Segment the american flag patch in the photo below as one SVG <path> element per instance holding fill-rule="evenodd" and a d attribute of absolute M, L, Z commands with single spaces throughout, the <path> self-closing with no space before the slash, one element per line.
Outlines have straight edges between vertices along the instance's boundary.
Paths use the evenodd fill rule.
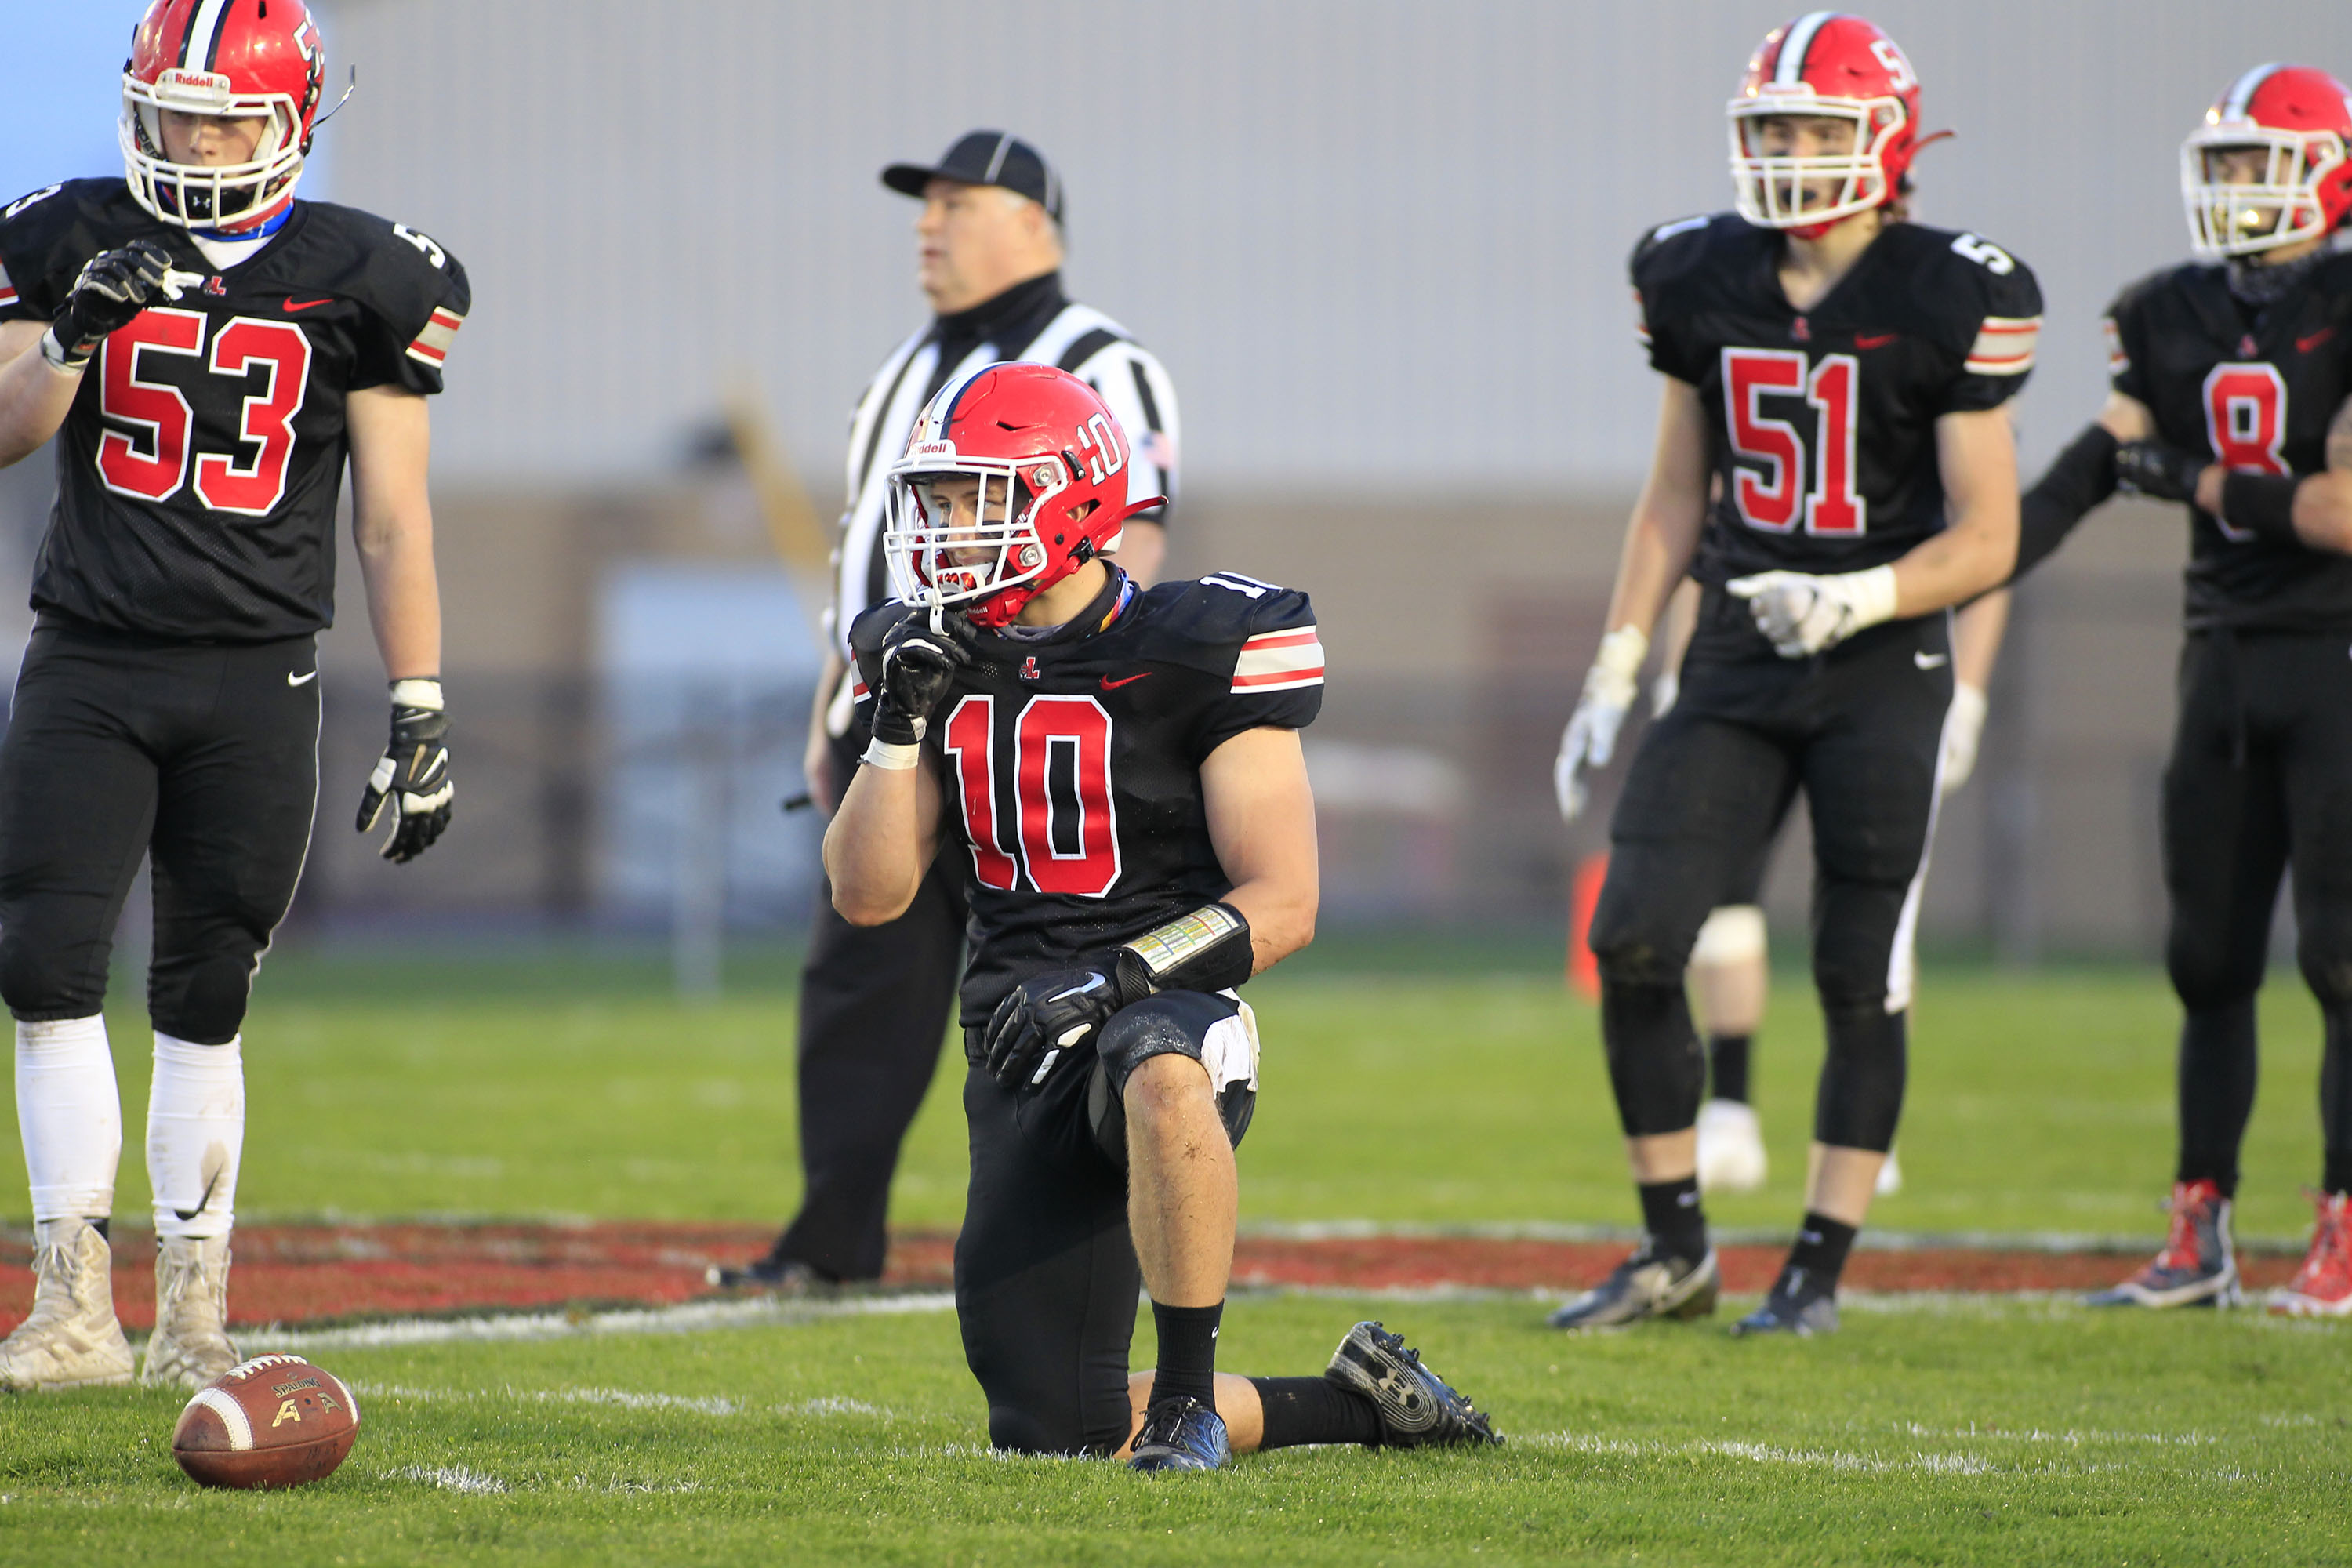
<path fill-rule="evenodd" d="M 0 267 L 0 309 L 15 306 L 18 301 L 19 297 L 18 290 L 9 279 L 4 267 Z"/>
<path fill-rule="evenodd" d="M 409 357 L 437 369 L 442 365 L 455 336 L 465 321 L 463 316 L 445 307 L 435 307 L 426 326 L 405 350 Z"/>
<path fill-rule="evenodd" d="M 1964 366 L 1971 374 L 1997 375 L 2021 375 L 2032 367 L 2042 319 L 1986 316 Z"/>
<path fill-rule="evenodd" d="M 1324 654 L 1316 626 L 1310 626 L 1261 633 L 1246 639 L 1237 659 L 1230 693 L 1236 695 L 1278 691 L 1320 685 L 1324 679 Z"/>

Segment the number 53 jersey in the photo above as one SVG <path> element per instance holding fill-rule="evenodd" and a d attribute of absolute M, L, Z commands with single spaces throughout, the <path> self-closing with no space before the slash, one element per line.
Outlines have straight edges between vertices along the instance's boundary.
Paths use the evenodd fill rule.
<path fill-rule="evenodd" d="M 346 402 L 351 392 L 383 385 L 427 395 L 442 389 L 442 363 L 471 302 L 464 268 L 429 237 L 351 208 L 297 200 L 282 227 L 258 250 L 223 272 L 209 262 L 186 232 L 152 218 L 115 178 L 75 181 L 26 196 L 0 213 L 0 321 L 52 319 L 89 258 L 144 237 L 163 246 L 187 279 L 177 300 L 158 300 L 94 354 L 58 439 L 58 496 L 35 572 L 33 606 L 101 627 L 173 639 L 256 641 L 312 633 L 332 621 L 334 556 L 332 530 L 347 450 Z"/>
<path fill-rule="evenodd" d="M 1003 994 L 1027 975 L 1091 959 L 1231 890 L 1209 835 L 1200 767 L 1223 742 L 1253 727 L 1303 729 L 1318 715 L 1323 689 L 1323 653 L 1307 595 L 1226 573 L 1139 591 L 1115 568 L 1104 591 L 1077 618 L 1037 639 L 986 633 L 954 621 L 970 658 L 929 723 L 924 749 L 940 764 L 945 792 L 940 853 L 970 857 L 971 955 L 959 998 L 965 1026 L 985 1025 Z M 880 646 L 897 622 L 921 612 L 894 601 L 862 615 L 851 630 L 862 705 L 878 689 Z"/>
<path fill-rule="evenodd" d="M 1769 569 L 1830 574 L 1889 563 L 1947 525 L 1934 424 L 1943 415 L 1996 408 L 2021 388 L 2032 363 L 2042 304 L 2032 273 L 2005 249 L 1974 235 L 1889 222 L 1826 296 L 1801 313 L 1789 302 L 1777 275 L 1784 237 L 1728 213 L 1669 224 L 1643 237 L 1630 263 L 1643 336 L 1654 369 L 1697 387 L 1708 421 L 1716 494 L 1691 574 L 1708 585 Z"/>

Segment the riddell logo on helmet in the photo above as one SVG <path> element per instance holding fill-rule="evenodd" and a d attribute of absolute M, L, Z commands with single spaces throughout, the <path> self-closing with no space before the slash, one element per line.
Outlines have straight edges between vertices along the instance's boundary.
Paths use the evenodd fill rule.
<path fill-rule="evenodd" d="M 945 439 L 919 441 L 912 446 L 907 455 L 911 458 L 954 458 L 957 455 L 957 449 L 953 441 Z"/>
<path fill-rule="evenodd" d="M 232 85 L 229 77 L 218 73 L 173 68 L 169 68 L 159 73 L 155 83 L 160 91 L 184 93 L 190 96 L 226 100 L 232 95 Z"/>

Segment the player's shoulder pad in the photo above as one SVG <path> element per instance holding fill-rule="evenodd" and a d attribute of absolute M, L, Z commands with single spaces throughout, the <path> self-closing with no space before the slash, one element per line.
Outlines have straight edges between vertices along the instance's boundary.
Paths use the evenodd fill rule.
<path fill-rule="evenodd" d="M 320 268 L 314 282 L 359 300 L 405 337 L 425 331 L 438 311 L 453 314 L 460 324 L 470 308 L 470 283 L 462 263 L 433 237 L 408 226 L 354 208 L 324 202 L 309 204 L 306 266 Z M 457 322 L 446 329 L 453 336 Z"/>
<path fill-rule="evenodd" d="M 863 612 L 853 621 L 848 640 L 853 654 L 862 657 L 878 655 L 890 634 L 897 626 L 920 613 L 919 606 L 891 598 Z"/>
<path fill-rule="evenodd" d="M 2042 313 L 2042 295 L 2032 269 L 2009 247 L 1973 231 L 1955 231 L 1908 222 L 1890 226 L 1882 237 L 1903 247 L 1902 264 L 1924 300 L 1946 302 L 1943 308 L 1958 314 L 2028 318 Z"/>
<path fill-rule="evenodd" d="M 75 179 L 30 191 L 0 206 L 0 258 L 19 289 L 44 285 L 49 293 L 60 296 L 91 257 L 157 230 L 156 221 L 135 203 L 123 178 Z"/>
<path fill-rule="evenodd" d="M 1735 212 L 1719 212 L 1680 218 L 1645 230 L 1634 247 L 1628 263 L 1631 280 L 1647 297 L 1703 268 L 1727 247 L 1754 237 L 1755 229 Z"/>
<path fill-rule="evenodd" d="M 1268 667 L 1255 673 L 1321 679 L 1323 659 L 1313 607 L 1307 593 L 1229 572 L 1218 572 L 1195 580 L 1163 583 L 1146 592 L 1143 607 L 1149 616 L 1153 657 L 1219 675 L 1233 672 L 1234 693 L 1244 693 L 1255 666 Z"/>
<path fill-rule="evenodd" d="M 2108 306 L 2105 314 L 2119 323 L 2142 312 L 2168 294 L 2197 291 L 2215 280 L 2222 270 L 2223 263 L 2190 259 L 2159 268 L 2121 288 Z"/>

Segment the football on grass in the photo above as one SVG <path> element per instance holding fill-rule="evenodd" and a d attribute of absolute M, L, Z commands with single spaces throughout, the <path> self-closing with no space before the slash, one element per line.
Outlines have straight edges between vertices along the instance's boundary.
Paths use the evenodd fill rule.
<path fill-rule="evenodd" d="M 198 1391 L 183 1409 L 173 1436 L 173 1458 L 190 1477 L 206 1486 L 240 1489 L 289 1488 L 320 1479 L 332 1472 L 351 1451 L 361 1421 L 355 1400 L 342 1381 L 298 1355 L 272 1354 L 249 1359 Z"/>

